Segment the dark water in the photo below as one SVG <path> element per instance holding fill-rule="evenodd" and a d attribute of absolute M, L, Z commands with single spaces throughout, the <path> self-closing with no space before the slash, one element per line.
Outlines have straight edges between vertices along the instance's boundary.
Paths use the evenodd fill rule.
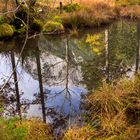
<path fill-rule="evenodd" d="M 80 32 L 78 37 L 74 37 L 69 35 L 55 36 L 46 36 L 42 35 L 28 40 L 25 48 L 23 52 L 19 63 L 15 70 L 15 66 L 19 57 L 21 49 L 25 39 L 15 39 L 8 41 L 0 42 L 0 83 L 1 87 L 9 77 L 14 69 L 12 77 L 6 86 L 1 92 L 3 95 L 5 103 L 4 108 L 5 110 L 3 115 L 10 116 L 20 115 L 22 117 L 38 117 L 43 118 L 44 121 L 52 122 L 58 126 L 68 122 L 69 124 L 75 117 L 78 121 L 78 115 L 81 111 L 80 106 L 82 95 L 84 95 L 90 91 L 99 87 L 103 81 L 111 82 L 122 77 L 130 77 L 139 71 L 140 65 L 140 23 L 124 21 L 119 21 L 106 28 Z"/>

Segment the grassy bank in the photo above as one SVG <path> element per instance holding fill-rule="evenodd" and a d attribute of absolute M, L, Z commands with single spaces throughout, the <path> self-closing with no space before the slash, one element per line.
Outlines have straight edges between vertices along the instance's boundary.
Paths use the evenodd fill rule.
<path fill-rule="evenodd" d="M 51 127 L 41 122 L 41 120 L 35 119 L 26 120 L 20 121 L 19 119 L 15 118 L 6 119 L 1 117 L 0 120 L 0 139 L 3 140 L 52 140 L 54 139 Z"/>
<path fill-rule="evenodd" d="M 29 30 L 30 34 L 38 33 L 42 32 L 47 33 L 58 34 L 63 33 L 68 29 L 73 29 L 74 31 L 78 30 L 82 28 L 88 28 L 99 27 L 103 25 L 107 25 L 115 20 L 122 18 L 132 19 L 134 20 L 135 19 L 139 20 L 140 18 L 140 1 L 138 0 L 117 0 L 119 1 L 113 0 L 76 0 L 71 3 L 69 2 L 63 1 L 62 4 L 62 9 L 60 14 L 59 2 L 58 1 L 52 2 L 47 2 L 42 0 L 38 0 L 36 4 L 32 7 L 30 11 L 30 15 Z M 0 27 L 2 26 L 3 27 L 2 23 L 7 23 L 11 25 L 13 27 L 10 27 L 8 31 L 11 31 L 11 28 L 13 28 L 12 32 L 0 32 L 0 38 L 4 38 L 8 36 L 9 35 L 13 35 L 13 32 L 17 35 L 22 34 L 24 35 L 26 30 L 26 25 L 23 24 L 26 23 L 26 15 L 28 10 L 27 9 L 25 5 L 24 4 L 16 11 L 15 15 L 12 15 L 12 13 L 5 15 L 0 14 Z M 13 4 L 8 3 L 10 10 L 13 5 L 13 10 L 15 9 L 15 5 Z M 7 28 L 4 29 L 7 30 Z"/>

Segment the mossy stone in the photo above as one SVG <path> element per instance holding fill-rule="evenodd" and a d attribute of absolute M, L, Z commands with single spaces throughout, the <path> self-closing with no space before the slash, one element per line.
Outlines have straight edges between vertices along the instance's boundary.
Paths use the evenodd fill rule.
<path fill-rule="evenodd" d="M 14 32 L 14 31 L 11 25 L 7 24 L 8 23 L 4 23 L 0 25 L 0 38 L 11 37 L 13 36 Z"/>

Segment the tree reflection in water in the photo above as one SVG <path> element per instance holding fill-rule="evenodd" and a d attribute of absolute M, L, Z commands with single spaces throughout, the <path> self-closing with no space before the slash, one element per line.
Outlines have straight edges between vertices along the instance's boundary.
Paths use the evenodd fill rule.
<path fill-rule="evenodd" d="M 26 115 L 28 118 L 30 115 L 27 114 L 31 112 L 31 117 L 33 116 L 41 117 L 44 122 L 48 122 L 52 124 L 56 129 L 63 128 L 69 126 L 73 123 L 78 121 L 78 116 L 82 111 L 80 107 L 81 98 L 82 92 L 91 91 L 97 88 L 102 84 L 103 80 L 109 83 L 124 76 L 125 75 L 130 76 L 130 73 L 134 74 L 138 71 L 139 67 L 139 56 L 140 58 L 139 45 L 139 24 L 136 25 L 127 23 L 121 21 L 114 24 L 109 27 L 110 28 L 104 30 L 97 33 L 91 33 L 85 34 L 81 37 L 77 38 L 69 37 L 61 36 L 63 37 L 50 37 L 42 36 L 28 41 L 25 49 L 22 55 L 22 61 L 13 73 L 13 77 L 7 85 L 3 92 L 4 97 L 5 101 L 5 105 L 4 109 L 7 114 L 13 116 L 17 116 L 17 114 L 21 117 L 22 113 L 22 118 Z M 9 56 L 10 59 L 4 58 L 11 62 L 11 69 L 14 70 L 16 59 L 18 56 L 18 50 L 20 50 L 20 40 L 16 41 L 14 39 L 13 44 L 13 47 L 18 46 L 17 50 L 11 47 L 7 48 L 6 52 Z M 23 74 L 18 74 L 19 69 L 23 70 Z M 5 42 L 3 45 L 1 52 L 4 52 Z M 0 78 L 4 78 L 0 72 Z M 19 77 L 23 76 L 23 82 Z M 16 46 L 14 40 L 18 44 Z M 137 38 L 135 37 L 137 32 Z"/>

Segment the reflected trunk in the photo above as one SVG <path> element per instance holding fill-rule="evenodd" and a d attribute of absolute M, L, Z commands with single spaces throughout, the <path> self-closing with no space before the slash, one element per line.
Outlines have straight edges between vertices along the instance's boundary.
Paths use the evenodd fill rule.
<path fill-rule="evenodd" d="M 11 55 L 10 53 L 11 57 L 12 68 L 13 72 L 14 82 L 16 94 L 16 98 L 17 104 L 16 106 L 18 114 L 20 118 L 21 119 L 22 119 L 21 110 L 20 97 L 18 83 L 17 74 L 15 60 L 14 52 L 11 51 Z"/>
<path fill-rule="evenodd" d="M 40 96 L 41 100 L 42 112 L 43 122 L 47 123 L 46 122 L 46 118 L 45 105 L 45 98 L 43 88 L 42 76 L 41 69 L 40 56 L 39 48 L 37 46 L 36 53 L 36 61 L 37 65 L 38 77 L 39 82 Z"/>
<path fill-rule="evenodd" d="M 136 62 L 135 73 L 137 73 L 139 69 L 139 65 L 140 55 L 140 23 L 138 23 L 137 26 L 137 40 L 136 53 Z"/>
<path fill-rule="evenodd" d="M 67 37 L 66 44 L 66 54 L 65 58 L 66 62 L 66 92 L 68 92 L 68 84 L 69 80 L 68 82 L 69 72 L 69 57 L 68 59 L 69 52 L 68 43 L 68 39 Z"/>
<path fill-rule="evenodd" d="M 67 99 L 67 95 L 68 96 L 69 106 L 70 104 L 69 117 L 68 126 L 72 125 L 71 124 L 71 122 L 73 111 L 72 105 L 71 94 L 69 90 L 69 39 L 67 36 L 66 41 L 66 54 L 65 58 L 66 64 L 66 87 L 65 88 L 66 92 L 65 95 Z"/>
<path fill-rule="evenodd" d="M 108 36 L 108 31 L 106 28 L 105 33 L 105 63 L 106 77 L 106 82 L 108 83 L 110 79 L 109 78 L 109 49 Z"/>

